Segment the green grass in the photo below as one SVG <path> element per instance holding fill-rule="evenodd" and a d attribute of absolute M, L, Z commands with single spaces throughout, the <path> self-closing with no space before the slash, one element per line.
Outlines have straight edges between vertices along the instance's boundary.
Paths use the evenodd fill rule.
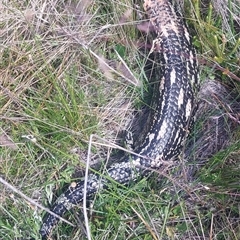
<path fill-rule="evenodd" d="M 0 31 L 0 121 L 0 176 L 30 198 L 44 206 L 49 207 L 61 192 L 66 183 L 74 182 L 85 167 L 90 134 L 94 134 L 110 142 L 115 142 L 120 131 L 127 127 L 136 109 L 140 110 L 146 94 L 146 77 L 143 71 L 145 60 L 137 46 L 137 41 L 145 43 L 144 35 L 140 40 L 135 25 L 136 21 L 128 10 L 133 8 L 131 1 L 94 1 L 90 4 L 86 1 L 50 1 L 48 5 L 43 1 L 23 1 L 11 0 L 1 4 Z M 179 181 L 176 176 L 165 178 L 159 182 L 159 173 L 148 181 L 144 179 L 128 188 L 120 188 L 113 184 L 110 190 L 99 193 L 94 200 L 94 206 L 90 215 L 90 226 L 93 239 L 240 239 L 239 220 L 239 171 L 239 124 L 235 123 L 235 128 L 227 147 L 213 155 L 198 173 L 198 178 L 188 184 Z M 239 22 L 237 1 L 227 1 L 230 13 L 221 11 L 220 0 L 213 6 L 206 4 L 202 6 L 198 0 L 194 1 L 186 0 L 184 15 L 188 21 L 201 64 L 201 79 L 215 79 L 232 88 L 236 93 L 240 93 L 239 50 Z M 38 233 L 45 211 L 29 203 L 1 183 L 0 192 L 0 239 L 39 239 Z M 87 239 L 80 227 L 74 228 L 62 222 L 54 232 L 55 239 Z M 112 151 L 110 147 L 92 143 L 92 153 L 93 163 L 97 158 L 105 163 Z M 69 213 L 64 217 L 77 226 L 82 218 L 81 210 L 77 207 L 73 213 Z M 205 113 L 203 119 L 196 122 L 193 139 L 203 127 L 205 119 L 209 117 L 209 113 Z M 26 135 L 33 135 L 36 141 L 27 140 Z M 186 191 L 190 199 L 186 200 Z M 100 142 L 99 138 L 93 141 Z"/>

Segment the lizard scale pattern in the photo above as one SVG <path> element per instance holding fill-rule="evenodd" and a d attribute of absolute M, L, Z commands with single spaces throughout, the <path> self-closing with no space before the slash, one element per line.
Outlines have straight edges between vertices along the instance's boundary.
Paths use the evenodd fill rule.
<path fill-rule="evenodd" d="M 189 132 L 189 128 L 193 122 L 196 106 L 196 94 L 198 90 L 198 69 L 196 55 L 186 26 L 180 14 L 176 11 L 169 0 L 145 0 L 144 7 L 156 34 L 156 38 L 153 42 L 153 46 L 152 50 L 161 56 L 161 61 L 158 65 L 157 74 L 158 79 L 154 89 L 151 106 L 152 110 L 146 123 L 147 127 L 147 131 L 142 139 L 145 139 L 133 150 L 137 155 L 134 154 L 121 158 L 118 163 L 114 164 L 107 169 L 103 177 L 96 174 L 90 174 L 87 181 L 87 199 L 90 199 L 98 190 L 106 188 L 111 183 L 110 179 L 121 184 L 127 184 L 131 181 L 136 181 L 139 177 L 146 176 L 150 169 L 158 169 L 164 166 L 164 162 L 172 160 L 176 160 L 177 156 L 181 153 L 184 142 Z M 84 180 L 79 182 L 74 186 L 69 186 L 67 190 L 57 199 L 51 210 L 59 216 L 63 216 L 64 213 L 83 201 Z M 54 226 L 58 223 L 59 219 L 51 214 L 47 214 L 40 230 L 40 233 L 43 238 L 47 238 L 50 234 Z"/>

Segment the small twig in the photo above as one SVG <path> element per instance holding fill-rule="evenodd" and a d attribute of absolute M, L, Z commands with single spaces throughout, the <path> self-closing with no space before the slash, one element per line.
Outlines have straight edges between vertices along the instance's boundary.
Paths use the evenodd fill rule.
<path fill-rule="evenodd" d="M 211 219 L 210 233 L 210 235 L 209 239 L 212 240 L 213 238 L 213 228 L 214 218 L 214 214 L 212 214 Z"/>
<path fill-rule="evenodd" d="M 218 64 L 219 63 L 214 62 L 214 64 L 209 60 L 205 59 L 201 57 L 198 57 L 199 62 L 204 65 L 212 67 L 215 69 L 219 70 L 223 73 L 221 74 L 224 74 L 237 81 L 240 82 L 240 78 L 236 75 L 230 71 L 226 68 L 223 67 Z"/>
<path fill-rule="evenodd" d="M 120 146 L 109 141 L 100 137 L 97 135 L 93 134 L 92 136 L 106 143 L 108 144 L 106 144 L 98 142 L 92 141 L 93 144 L 103 146 L 109 147 L 121 150 L 128 153 L 144 159 L 153 160 L 155 159 L 149 158 L 151 157 L 140 155 L 142 154 L 138 154 L 132 151 Z M 165 165 L 169 165 L 169 161 L 159 160 L 160 161 Z"/>
<path fill-rule="evenodd" d="M 86 231 L 88 240 L 91 240 L 91 237 L 89 223 L 87 213 L 87 206 L 86 208 L 87 199 L 86 194 L 87 196 L 87 188 L 88 176 L 90 161 L 91 150 L 92 140 L 93 135 L 90 135 L 90 138 L 88 147 L 88 151 L 86 164 L 85 177 L 84 186 L 83 203 L 83 210 L 85 223 L 86 227 Z"/>
<path fill-rule="evenodd" d="M 154 240 L 157 240 L 158 239 L 155 234 L 151 227 L 149 225 L 144 219 L 135 209 L 136 208 L 131 207 L 131 208 L 137 215 L 141 220 L 148 230 L 152 236 Z"/>
<path fill-rule="evenodd" d="M 44 207 L 38 203 L 27 196 L 15 187 L 6 181 L 1 177 L 0 178 L 0 182 L 8 188 L 10 189 L 14 192 L 21 196 L 23 198 L 28 202 L 33 205 L 34 205 L 56 217 L 68 224 L 74 227 L 75 227 L 75 225 L 68 221 L 51 211 L 47 208 Z"/>

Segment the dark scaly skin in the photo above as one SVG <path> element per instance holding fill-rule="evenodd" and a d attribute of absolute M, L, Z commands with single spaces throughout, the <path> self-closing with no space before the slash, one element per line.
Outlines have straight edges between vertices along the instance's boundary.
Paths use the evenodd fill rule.
<path fill-rule="evenodd" d="M 148 130 L 144 137 L 144 141 L 133 151 L 139 155 L 130 155 L 120 159 L 119 163 L 114 164 L 107 169 L 103 176 L 92 174 L 88 175 L 86 196 L 88 200 L 100 189 L 105 189 L 111 182 L 109 178 L 120 184 L 127 185 L 130 181 L 134 181 L 141 177 L 146 176 L 150 169 L 158 169 L 163 166 L 165 161 L 174 160 L 181 153 L 184 141 L 189 131 L 189 127 L 193 121 L 196 105 L 196 93 L 198 89 L 198 70 L 195 52 L 185 24 L 179 14 L 175 12 L 169 0 L 146 0 L 144 3 L 144 8 L 147 13 L 156 33 L 157 36 L 153 44 L 153 51 L 158 52 L 161 56 L 161 62 L 158 67 L 159 69 L 159 80 L 155 87 L 151 106 L 153 110 L 149 116 L 147 122 Z M 64 216 L 64 213 L 83 201 L 83 197 L 84 181 L 80 181 L 74 186 L 69 186 L 68 190 L 59 197 L 53 206 L 51 210 L 60 216 Z M 58 223 L 59 219 L 48 213 L 41 228 L 40 233 L 43 238 L 47 238 L 50 234 L 54 226 Z"/>

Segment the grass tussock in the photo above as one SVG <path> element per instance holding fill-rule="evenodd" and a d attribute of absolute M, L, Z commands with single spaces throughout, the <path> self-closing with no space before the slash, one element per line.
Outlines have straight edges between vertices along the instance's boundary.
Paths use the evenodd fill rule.
<path fill-rule="evenodd" d="M 110 143 L 119 142 L 119 133 L 128 128 L 136 111 L 140 112 L 145 100 L 147 79 L 143 69 L 146 62 L 146 57 L 138 46 L 149 48 L 146 36 L 138 31 L 136 26 L 143 22 L 136 17 L 136 7 L 130 0 L 118 1 L 81 0 L 77 1 L 27 1 L 7 0 L 0 2 L 0 177 L 33 200 L 44 206 L 50 206 L 66 184 L 76 180 L 85 166 L 90 135 L 99 136 L 92 141 L 91 165 L 101 160 L 105 165 L 111 152 Z M 239 218 L 240 191 L 239 186 L 239 155 L 240 151 L 239 134 L 239 103 L 237 99 L 240 91 L 239 52 L 240 7 L 237 0 L 216 0 L 213 5 L 210 1 L 194 1 L 186 0 L 182 6 L 196 46 L 201 67 L 201 80 L 214 79 L 224 85 L 228 91 L 205 95 L 203 103 L 214 102 L 200 114 L 191 138 L 185 152 L 192 165 L 205 165 L 198 168 L 197 175 L 191 183 L 184 182 L 174 175 L 158 173 L 148 181 L 144 179 L 128 188 L 121 188 L 114 186 L 108 191 L 99 193 L 92 204 L 93 208 L 89 214 L 92 239 L 240 239 Z M 0 239 L 39 239 L 38 232 L 45 212 L 14 192 L 6 185 L 0 184 Z M 79 227 L 74 228 L 66 224 L 60 224 L 54 232 L 55 239 L 85 239 L 84 227 L 81 228 L 81 210 L 77 208 L 74 212 L 64 217 Z M 168 175 L 159 181 L 159 175 Z M 109 141 L 103 144 L 98 138 Z M 201 136 L 208 136 L 207 140 L 202 140 Z"/>

